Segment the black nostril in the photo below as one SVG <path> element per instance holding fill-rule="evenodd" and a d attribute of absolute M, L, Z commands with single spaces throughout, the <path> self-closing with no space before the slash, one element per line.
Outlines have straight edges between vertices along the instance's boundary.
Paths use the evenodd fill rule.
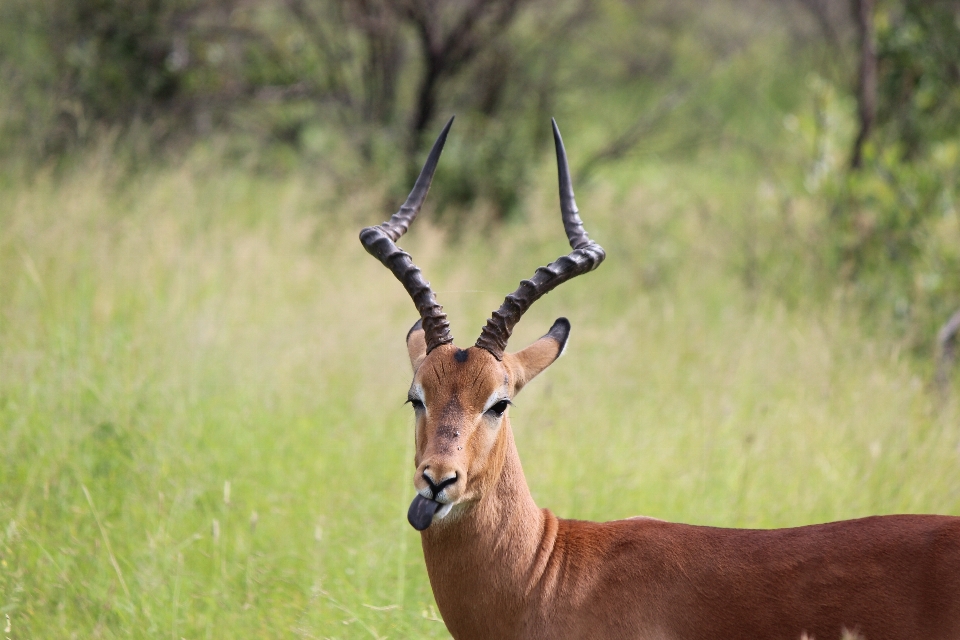
<path fill-rule="evenodd" d="M 422 475 L 423 479 L 427 482 L 434 497 L 435 497 L 445 488 L 455 483 L 458 478 L 457 474 L 438 483 L 434 483 L 432 479 L 424 472 Z"/>
<path fill-rule="evenodd" d="M 441 482 L 437 485 L 437 492 L 441 491 L 448 486 L 455 484 L 458 478 L 456 473 L 454 476 L 445 480 Z"/>

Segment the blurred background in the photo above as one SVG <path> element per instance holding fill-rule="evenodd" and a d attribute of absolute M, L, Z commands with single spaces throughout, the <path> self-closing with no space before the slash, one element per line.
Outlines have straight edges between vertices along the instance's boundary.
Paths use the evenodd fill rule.
<path fill-rule="evenodd" d="M 960 427 L 954 362 L 960 303 L 960 2 L 953 0 L 46 0 L 0 0 L 0 624 L 8 638 L 448 637 L 434 605 L 416 535 L 403 517 L 412 495 L 412 416 L 404 403 L 409 377 L 403 338 L 417 313 L 398 282 L 361 248 L 356 233 L 397 210 L 443 122 L 457 114 L 427 205 L 402 244 L 431 280 L 461 346 L 471 345 L 488 314 L 535 268 L 567 252 L 559 217 L 549 117 L 556 117 L 565 139 L 583 220 L 609 257 L 599 270 L 568 283 L 533 306 L 513 335 L 514 350 L 539 336 L 562 314 L 574 323 L 568 353 L 521 395 L 510 414 L 525 470 L 536 500 L 561 516 L 604 520 L 640 514 L 718 526 L 791 526 L 878 513 L 960 513 Z"/>

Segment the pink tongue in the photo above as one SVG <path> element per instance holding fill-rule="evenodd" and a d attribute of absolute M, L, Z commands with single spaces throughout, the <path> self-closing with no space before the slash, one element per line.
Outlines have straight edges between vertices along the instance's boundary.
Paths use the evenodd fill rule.
<path fill-rule="evenodd" d="M 408 520 L 413 527 L 418 531 L 422 531 L 428 528 L 432 521 L 432 517 L 441 505 L 435 501 L 424 497 L 418 494 L 412 502 L 408 511 Z"/>

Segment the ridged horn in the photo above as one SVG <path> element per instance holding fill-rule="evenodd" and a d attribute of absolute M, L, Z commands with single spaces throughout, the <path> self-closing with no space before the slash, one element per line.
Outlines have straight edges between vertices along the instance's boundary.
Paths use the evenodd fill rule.
<path fill-rule="evenodd" d="M 435 142 L 412 190 L 399 211 L 391 216 L 390 220 L 379 225 L 365 228 L 360 232 L 360 240 L 367 252 L 374 256 L 396 276 L 413 300 L 422 320 L 428 353 L 436 347 L 453 341 L 446 315 L 436 300 L 429 283 L 423 276 L 422 272 L 413 262 L 411 256 L 402 250 L 395 244 L 408 229 L 420 210 L 428 192 L 449 131 L 455 118 L 451 117 Z"/>
<path fill-rule="evenodd" d="M 585 231 L 575 202 L 566 153 L 556 121 L 552 120 L 558 167 L 560 206 L 563 224 L 572 252 L 543 267 L 538 268 L 532 278 L 521 281 L 518 289 L 506 297 L 502 305 L 488 320 L 475 345 L 486 350 L 501 361 L 508 341 L 516 324 L 535 301 L 564 282 L 594 269 L 605 259 L 605 252 L 598 244 L 590 239 Z"/>

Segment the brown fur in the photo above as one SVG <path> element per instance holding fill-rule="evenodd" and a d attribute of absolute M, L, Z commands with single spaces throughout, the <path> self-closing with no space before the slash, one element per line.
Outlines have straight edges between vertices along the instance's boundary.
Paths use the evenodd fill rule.
<path fill-rule="evenodd" d="M 641 518 L 602 523 L 558 519 L 548 510 L 538 508 L 529 493 L 506 413 L 499 419 L 482 413 L 492 393 L 500 388 L 509 399 L 557 358 L 562 345 L 549 335 L 500 362 L 483 349 L 472 347 L 464 361 L 452 344 L 427 352 L 422 329 L 408 335 L 408 348 L 415 373 L 413 389 L 422 389 L 425 410 L 417 412 L 415 487 L 425 489 L 425 469 L 437 480 L 457 473 L 457 481 L 445 490 L 445 502 L 456 503 L 451 513 L 422 532 L 423 553 L 437 605 L 451 634 L 458 640 L 481 639 L 633 638 L 702 640 L 725 638 L 797 640 L 803 634 L 821 640 L 840 638 L 846 631 L 868 640 L 960 640 L 960 517 L 910 515 L 875 517 L 781 530 L 741 530 L 694 526 Z"/>

